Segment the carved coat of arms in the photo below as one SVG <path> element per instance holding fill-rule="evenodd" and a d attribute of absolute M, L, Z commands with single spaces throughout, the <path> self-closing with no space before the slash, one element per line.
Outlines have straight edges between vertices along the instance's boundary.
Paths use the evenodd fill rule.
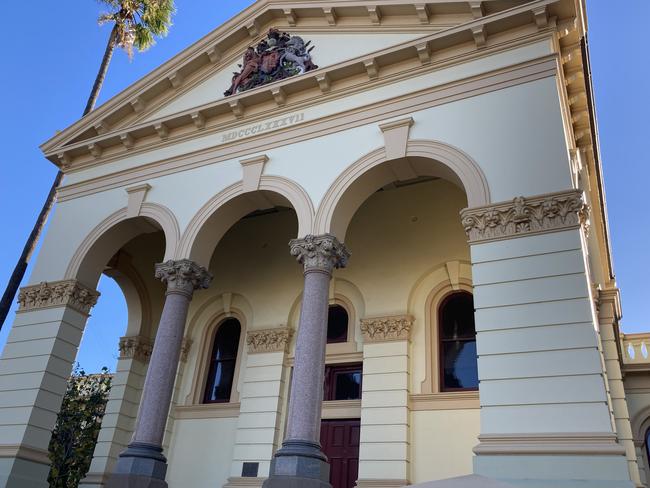
<path fill-rule="evenodd" d="M 314 46 L 309 47 L 311 41 L 305 42 L 300 36 L 293 36 L 272 27 L 266 37 L 255 47 L 249 47 L 244 54 L 243 61 L 240 65 L 241 71 L 233 73 L 232 83 L 229 89 L 224 92 L 225 97 L 266 84 L 319 68 L 312 61 L 310 53 Z"/>

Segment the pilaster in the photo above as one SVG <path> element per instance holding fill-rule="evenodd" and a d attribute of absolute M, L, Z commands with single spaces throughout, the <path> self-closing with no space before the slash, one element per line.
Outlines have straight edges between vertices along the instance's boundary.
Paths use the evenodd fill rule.
<path fill-rule="evenodd" d="M 165 283 L 167 287 L 166 296 L 143 389 L 141 404 L 138 413 L 133 437 L 126 450 L 120 453 L 115 469 L 108 482 L 108 487 L 115 488 L 129 486 L 143 486 L 163 488 L 167 486 L 165 479 L 167 468 L 166 458 L 163 454 L 163 441 L 168 420 L 183 347 L 183 336 L 189 305 L 195 290 L 208 287 L 213 277 L 206 269 L 187 259 L 175 261 L 169 261 L 156 265 L 155 276 Z"/>
<path fill-rule="evenodd" d="M 0 360 L 0 488 L 46 488 L 49 470 L 48 447 L 67 383 L 90 309 L 96 303 L 99 293 L 74 280 L 67 280 L 40 284 L 21 288 L 19 296 L 19 308 Z"/>
<path fill-rule="evenodd" d="M 620 340 L 618 330 L 618 323 L 621 317 L 620 291 L 616 288 L 611 289 L 599 290 L 597 300 L 600 337 L 602 345 L 603 356 L 608 380 L 612 408 L 618 441 L 625 449 L 630 477 L 637 487 L 643 486 L 640 476 L 635 445 L 632 432 L 621 370 L 621 352 L 619 348 Z"/>
<path fill-rule="evenodd" d="M 461 211 L 461 217 L 471 248 L 481 405 L 481 430 L 474 463 L 475 474 L 537 486 L 577 486 L 581 483 L 596 487 L 631 487 L 624 447 L 617 442 L 610 414 L 586 260 L 585 232 L 588 226 L 588 210 L 579 191 L 569 191 L 536 196 Z"/>
<path fill-rule="evenodd" d="M 410 475 L 410 454 L 408 393 L 409 377 L 409 339 L 413 318 L 407 315 L 366 318 L 361 320 L 361 330 L 364 338 L 363 355 L 363 372 L 361 410 L 361 429 L 359 463 L 359 480 L 356 487 L 368 488 L 380 486 L 391 487 L 407 486 Z"/>
<path fill-rule="evenodd" d="M 153 348 L 153 341 L 141 336 L 130 336 L 120 338 L 118 347 L 120 352 L 105 412 L 90 468 L 87 475 L 80 484 L 80 488 L 96 488 L 105 484 L 114 467 L 120 452 L 126 448 L 133 433 L 149 359 Z"/>
<path fill-rule="evenodd" d="M 244 463 L 253 463 L 257 468 L 257 476 L 248 478 L 265 478 L 269 476 L 270 462 L 274 452 L 279 446 L 281 438 L 280 426 L 281 422 L 281 406 L 288 384 L 289 371 L 284 365 L 293 330 L 286 326 L 248 331 L 246 339 L 247 349 L 246 362 L 243 373 L 243 383 L 240 398 L 241 403 L 229 482 L 228 486 L 244 486 L 235 482 L 244 475 L 243 468 Z"/>
<path fill-rule="evenodd" d="M 269 478 L 264 482 L 264 488 L 331 488 L 329 481 L 329 466 L 320 446 L 321 415 L 323 394 L 323 382 L 314 380 L 324 377 L 329 285 L 333 270 L 345 266 L 349 257 L 349 251 L 333 235 L 326 234 L 317 236 L 309 235 L 304 238 L 290 241 L 290 252 L 304 267 L 304 284 L 290 396 L 286 435 L 281 448 L 275 454 L 270 466 Z"/>

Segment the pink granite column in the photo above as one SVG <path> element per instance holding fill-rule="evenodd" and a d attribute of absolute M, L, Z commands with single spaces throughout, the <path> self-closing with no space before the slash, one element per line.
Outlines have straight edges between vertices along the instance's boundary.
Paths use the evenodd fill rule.
<path fill-rule="evenodd" d="M 166 487 L 165 476 L 167 468 L 166 459 L 162 453 L 162 441 L 169 411 L 180 354 L 188 309 L 194 290 L 209 287 L 212 277 L 207 270 L 188 260 L 166 261 L 156 266 L 155 276 L 167 284 L 166 297 L 146 377 L 134 434 L 131 442 L 125 451 L 121 453 L 113 475 L 107 486 L 128 488 L 143 487 Z"/>
<path fill-rule="evenodd" d="M 350 253 L 334 236 L 327 234 L 319 236 L 308 236 L 303 239 L 297 239 L 290 242 L 291 253 L 304 265 L 304 286 L 290 396 L 286 439 L 272 460 L 270 476 L 263 488 L 331 488 L 329 482 L 329 466 L 319 443 L 322 405 L 327 327 L 329 283 L 333 269 L 345 266 Z"/>

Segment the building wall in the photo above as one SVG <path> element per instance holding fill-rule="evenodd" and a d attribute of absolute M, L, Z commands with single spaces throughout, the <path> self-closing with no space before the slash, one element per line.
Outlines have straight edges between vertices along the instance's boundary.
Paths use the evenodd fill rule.
<path fill-rule="evenodd" d="M 468 262 L 469 250 L 457 213 L 466 205 L 464 193 L 455 185 L 439 178 L 397 188 L 391 188 L 374 193 L 361 207 L 351 222 L 347 243 L 352 253 L 349 266 L 335 273 L 331 295 L 341 298 L 351 312 L 353 333 L 349 344 L 330 345 L 330 361 L 335 363 L 334 354 L 338 351 L 361 353 L 364 344 L 358 326 L 359 318 L 387 315 L 410 314 L 415 318 L 409 356 L 409 393 L 421 394 L 425 377 L 437 376 L 437 367 L 427 375 L 427 354 L 432 355 L 433 343 L 426 345 L 426 301 L 411 299 L 424 277 L 439 276 L 428 282 L 437 284 L 449 278 L 447 272 L 441 272 L 447 262 Z M 205 366 L 201 361 L 207 329 L 214 325 L 203 311 L 206 305 L 216 301 L 214 317 L 222 317 L 219 311 L 223 294 L 235 296 L 231 306 L 243 314 L 247 331 L 288 325 L 294 329 L 298 327 L 299 299 L 302 284 L 301 267 L 289 254 L 287 242 L 296 232 L 296 219 L 293 210 L 283 210 L 275 213 L 243 219 L 226 234 L 216 249 L 211 265 L 216 280 L 210 289 L 197 293 L 190 312 L 188 336 L 192 337 L 193 345 L 182 380 L 180 399 L 186 406 L 194 403 L 197 376 Z M 410 481 L 418 481 L 471 473 L 472 448 L 476 443 L 479 424 L 478 402 L 471 408 L 463 408 L 462 399 L 459 404 L 444 407 L 434 403 L 435 410 L 418 410 L 411 413 Z M 205 430 L 216 429 L 216 417 L 176 421 L 171 447 L 171 480 L 212 453 L 198 452 L 184 447 L 187 436 L 205 422 Z M 244 393 L 244 381 L 254 356 L 242 352 L 236 385 L 238 397 Z M 223 406 L 205 406 L 200 412 L 201 417 L 222 416 Z M 431 449 L 450 462 L 430 463 Z M 228 437 L 234 419 L 218 424 Z M 219 466 L 226 466 L 225 453 L 219 451 Z M 287 413 L 283 405 L 278 414 L 282 420 Z M 454 441 L 449 443 L 450 429 L 455 430 Z M 293 354 L 293 342 L 287 355 L 290 361 Z M 286 390 L 280 403 L 286 405 Z M 266 389 L 258 383 L 257 389 Z"/>

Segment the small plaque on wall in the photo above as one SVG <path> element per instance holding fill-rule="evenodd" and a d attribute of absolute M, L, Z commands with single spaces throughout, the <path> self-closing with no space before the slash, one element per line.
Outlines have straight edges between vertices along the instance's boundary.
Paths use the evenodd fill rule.
<path fill-rule="evenodd" d="M 259 464 L 258 462 L 244 462 L 242 468 L 242 477 L 257 477 L 258 474 Z"/>

